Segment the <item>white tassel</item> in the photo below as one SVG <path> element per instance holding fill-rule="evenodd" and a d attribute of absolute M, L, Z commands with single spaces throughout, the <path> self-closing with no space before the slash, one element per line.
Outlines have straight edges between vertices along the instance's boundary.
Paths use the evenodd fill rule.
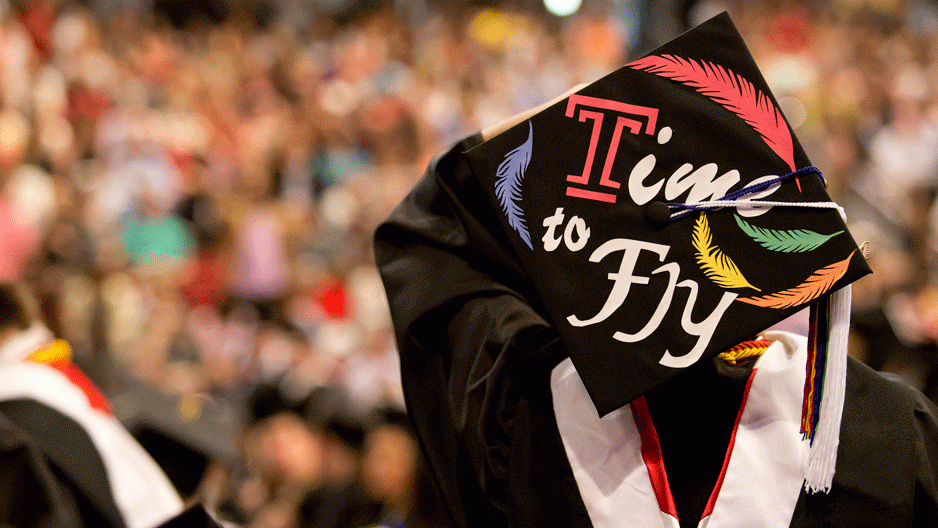
<path fill-rule="evenodd" d="M 826 492 L 830 491 L 835 470 L 845 392 L 848 343 L 851 308 L 851 285 L 832 293 L 830 301 L 830 320 L 828 349 L 819 421 L 813 443 L 809 451 L 808 459 L 805 469 L 805 488 L 809 493 Z"/>

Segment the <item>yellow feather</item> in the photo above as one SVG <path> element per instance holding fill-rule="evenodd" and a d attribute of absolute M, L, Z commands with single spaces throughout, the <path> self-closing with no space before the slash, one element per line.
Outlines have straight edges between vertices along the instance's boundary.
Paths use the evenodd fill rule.
<path fill-rule="evenodd" d="M 732 260 L 717 247 L 712 245 L 712 239 L 705 213 L 701 213 L 695 225 L 693 233 L 693 245 L 697 251 L 696 260 L 702 271 L 716 284 L 724 288 L 751 288 L 757 291 L 762 291 L 750 284 Z"/>

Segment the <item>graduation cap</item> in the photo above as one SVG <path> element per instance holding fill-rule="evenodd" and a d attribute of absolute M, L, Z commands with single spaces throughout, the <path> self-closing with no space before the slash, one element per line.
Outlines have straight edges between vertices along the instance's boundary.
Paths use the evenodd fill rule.
<path fill-rule="evenodd" d="M 828 197 L 821 171 L 813 167 L 792 132 L 736 28 L 725 12 L 463 154 L 487 194 L 507 239 L 558 332 L 600 416 L 625 405 L 690 366 L 739 344 L 808 305 L 814 312 L 802 432 L 813 442 L 806 480 L 809 490 L 829 489 L 837 447 L 845 376 L 850 283 L 870 272 L 837 207 Z"/>
<path fill-rule="evenodd" d="M 237 460 L 239 427 L 237 413 L 224 402 L 192 394 L 170 395 L 139 381 L 129 380 L 126 390 L 112 399 L 115 414 L 121 422 L 157 463 L 180 493 L 186 497 L 191 497 L 196 491 L 210 465 L 215 460 L 231 465 Z"/>

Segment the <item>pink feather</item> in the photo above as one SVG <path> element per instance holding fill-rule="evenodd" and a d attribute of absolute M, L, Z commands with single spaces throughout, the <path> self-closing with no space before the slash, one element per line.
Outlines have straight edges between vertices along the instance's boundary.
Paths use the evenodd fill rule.
<path fill-rule="evenodd" d="M 748 80 L 721 66 L 703 61 L 699 64 L 693 59 L 686 59 L 670 55 L 655 56 L 651 55 L 633 62 L 627 65 L 634 69 L 645 71 L 686 84 L 734 113 L 757 131 L 768 146 L 794 171 L 793 146 L 791 135 L 781 114 L 766 95 L 756 89 Z"/>

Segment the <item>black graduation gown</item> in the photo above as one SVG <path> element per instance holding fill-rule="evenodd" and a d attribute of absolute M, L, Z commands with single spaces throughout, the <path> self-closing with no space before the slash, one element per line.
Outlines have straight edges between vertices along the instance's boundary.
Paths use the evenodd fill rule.
<path fill-rule="evenodd" d="M 91 440 L 79 424 L 50 407 L 31 399 L 0 401 L 0 526 L 75 528 L 121 528 L 126 526 L 110 490 L 104 465 Z M 162 524 L 159 528 L 221 528 L 199 503 Z"/>
<path fill-rule="evenodd" d="M 481 142 L 478 134 L 455 144 L 435 158 L 418 184 L 375 233 L 375 254 L 388 296 L 400 352 L 405 399 L 423 452 L 456 526 L 591 526 L 558 431 L 551 398 L 550 370 L 568 355 L 539 300 L 503 236 L 491 206 L 460 154 Z M 935 407 L 919 393 L 852 360 L 848 368 L 845 406 L 837 468 L 830 494 L 800 495 L 790 526 L 938 526 L 938 422 Z M 691 478 L 698 470 L 666 446 L 680 444 L 680 434 L 690 435 L 707 461 L 726 452 L 725 432 L 698 434 L 684 422 L 668 419 L 676 401 L 686 401 L 678 379 L 725 380 L 724 390 L 714 391 L 704 406 L 717 424 L 736 414 L 739 404 L 738 373 L 703 362 L 666 383 L 672 387 L 646 394 L 661 441 L 664 460 L 669 476 L 688 483 L 682 490 L 674 488 L 679 511 L 709 494 L 715 476 L 705 466 L 698 481 Z"/>
<path fill-rule="evenodd" d="M 123 528 L 125 524 L 109 488 L 105 467 L 86 432 L 75 422 L 52 408 L 32 400 L 23 399 L 0 401 L 0 525 L 81 527 L 88 526 Z"/>

